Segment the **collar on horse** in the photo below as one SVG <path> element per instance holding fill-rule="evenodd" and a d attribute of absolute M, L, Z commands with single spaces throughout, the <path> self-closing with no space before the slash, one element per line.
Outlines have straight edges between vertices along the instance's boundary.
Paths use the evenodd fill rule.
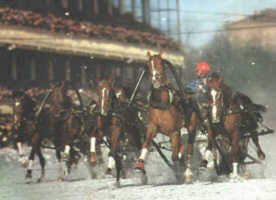
<path fill-rule="evenodd" d="M 170 108 L 172 104 L 173 100 L 173 91 L 166 85 L 159 88 L 158 89 L 154 88 L 149 92 L 148 99 L 149 105 L 154 108 L 162 110 L 166 110 Z M 168 92 L 169 97 L 169 101 L 165 102 L 165 103 L 161 101 L 160 97 L 161 96 L 156 93 L 161 92 L 162 89 L 166 89 Z"/>

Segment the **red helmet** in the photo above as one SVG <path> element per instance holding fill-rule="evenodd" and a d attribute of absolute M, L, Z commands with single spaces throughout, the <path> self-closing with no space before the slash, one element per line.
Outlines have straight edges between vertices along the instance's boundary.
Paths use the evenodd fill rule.
<path fill-rule="evenodd" d="M 204 62 L 199 63 L 196 67 L 196 71 L 200 72 L 201 75 L 203 75 L 210 71 L 210 67 L 209 67 L 208 63 Z"/>

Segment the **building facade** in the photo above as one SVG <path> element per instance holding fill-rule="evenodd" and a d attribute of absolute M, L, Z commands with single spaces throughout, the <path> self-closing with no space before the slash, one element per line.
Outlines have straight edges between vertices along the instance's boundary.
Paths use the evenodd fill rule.
<path fill-rule="evenodd" d="M 119 0 L 61 0 L 57 1 L 53 0 L 15 0 L 13 1 L 1 1 L 0 14 L 0 57 L 1 65 L 0 69 L 1 73 L 0 78 L 3 82 L 11 82 L 46 83 L 53 80 L 64 80 L 76 82 L 81 87 L 87 86 L 89 82 L 97 77 L 102 77 L 111 75 L 122 81 L 123 85 L 135 82 L 140 70 L 144 67 L 145 62 L 147 59 L 146 52 L 149 51 L 157 53 L 161 49 L 164 53 L 164 58 L 170 61 L 181 70 L 184 62 L 184 57 L 178 43 L 149 26 L 146 22 L 142 23 L 135 21 L 131 14 L 123 12 L 123 1 Z M 144 9 L 148 9 L 147 4 Z"/>

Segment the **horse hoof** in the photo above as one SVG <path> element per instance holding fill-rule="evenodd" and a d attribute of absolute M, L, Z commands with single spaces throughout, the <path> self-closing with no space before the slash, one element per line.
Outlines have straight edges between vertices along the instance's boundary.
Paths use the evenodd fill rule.
<path fill-rule="evenodd" d="M 127 174 L 125 170 L 122 170 L 121 174 L 121 178 L 126 179 L 127 178 Z"/>
<path fill-rule="evenodd" d="M 109 168 L 108 167 L 105 173 L 107 175 L 111 175 L 112 174 L 112 170 Z"/>
<path fill-rule="evenodd" d="M 25 178 L 27 179 L 31 179 L 32 177 L 32 171 L 31 170 L 27 170 L 27 172 Z"/>
<path fill-rule="evenodd" d="M 38 178 L 37 183 L 41 183 L 42 182 L 42 178 Z"/>
<path fill-rule="evenodd" d="M 144 186 L 145 185 L 148 183 L 148 179 L 146 174 L 144 172 L 141 177 L 141 182 Z"/>
<path fill-rule="evenodd" d="M 207 164 L 208 164 L 207 160 L 202 160 L 200 164 L 200 167 L 203 168 L 207 168 Z"/>
<path fill-rule="evenodd" d="M 120 181 L 116 181 L 115 186 L 116 188 L 120 188 Z"/>
<path fill-rule="evenodd" d="M 265 160 L 265 156 L 266 157 L 264 153 L 262 151 L 258 151 L 258 158 L 261 160 Z"/>
<path fill-rule="evenodd" d="M 229 174 L 230 181 L 235 182 L 236 182 L 240 181 L 244 179 L 240 174 L 236 173 L 233 173 L 233 172 Z"/>
<path fill-rule="evenodd" d="M 139 160 L 136 164 L 136 169 L 138 169 L 144 171 L 144 161 L 143 160 Z"/>
<path fill-rule="evenodd" d="M 56 180 L 59 182 L 63 182 L 64 180 L 64 178 L 60 177 Z"/>

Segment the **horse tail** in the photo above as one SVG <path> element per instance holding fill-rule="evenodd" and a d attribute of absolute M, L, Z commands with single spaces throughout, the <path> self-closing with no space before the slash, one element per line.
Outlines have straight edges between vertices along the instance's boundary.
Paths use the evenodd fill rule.
<path fill-rule="evenodd" d="M 240 92 L 236 92 L 236 96 L 238 100 L 239 101 L 246 107 L 249 112 L 258 112 L 265 113 L 267 110 L 266 106 L 265 106 L 261 104 L 257 104 L 252 101 L 248 96 Z"/>
<path fill-rule="evenodd" d="M 267 111 L 267 107 L 263 105 L 259 104 L 252 103 L 254 104 L 251 105 L 251 109 L 256 112 L 266 113 L 265 112 Z"/>

